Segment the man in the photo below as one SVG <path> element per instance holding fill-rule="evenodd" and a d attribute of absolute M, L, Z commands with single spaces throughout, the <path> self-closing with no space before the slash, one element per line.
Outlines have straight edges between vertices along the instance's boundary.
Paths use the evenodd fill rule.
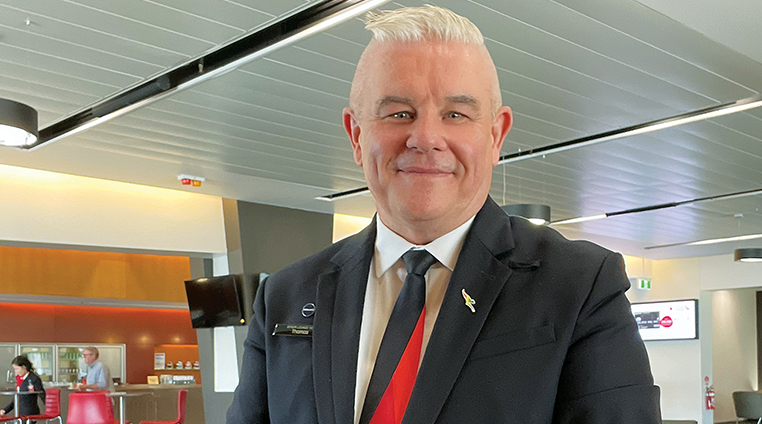
<path fill-rule="evenodd" d="M 114 391 L 114 385 L 110 375 L 110 371 L 108 367 L 99 360 L 99 351 L 95 346 L 90 346 L 83 349 L 82 355 L 87 366 L 87 374 L 84 383 L 77 383 L 76 390 L 82 391 L 89 390 L 104 391 Z"/>
<path fill-rule="evenodd" d="M 658 388 L 654 387 L 646 352 L 624 294 L 629 285 L 620 256 L 588 242 L 569 242 L 552 229 L 534 226 L 523 218 L 509 217 L 488 197 L 491 175 L 512 122 L 512 110 L 502 105 L 496 70 L 477 28 L 469 21 L 445 9 L 430 7 L 404 9 L 370 17 L 367 25 L 374 37 L 359 61 L 343 120 L 357 164 L 363 168 L 378 214 L 366 230 L 274 274 L 259 288 L 245 349 L 240 382 L 227 417 L 227 424 L 280 423 L 594 423 L 641 424 L 660 423 Z"/>

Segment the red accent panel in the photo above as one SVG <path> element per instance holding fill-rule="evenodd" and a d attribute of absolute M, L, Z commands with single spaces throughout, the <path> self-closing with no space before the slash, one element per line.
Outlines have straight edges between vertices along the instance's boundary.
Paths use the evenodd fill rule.
<path fill-rule="evenodd" d="M 135 384 L 145 384 L 147 375 L 155 374 L 153 367 L 154 347 L 158 345 L 175 344 L 197 344 L 197 335 L 191 324 L 189 312 L 184 310 L 167 310 L 50 305 L 0 303 L 0 341 L 30 343 L 124 343 L 126 348 L 127 382 Z"/>

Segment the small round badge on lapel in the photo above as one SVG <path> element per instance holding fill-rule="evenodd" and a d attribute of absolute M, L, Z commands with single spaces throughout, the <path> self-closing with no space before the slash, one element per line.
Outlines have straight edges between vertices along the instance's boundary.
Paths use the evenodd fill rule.
<path fill-rule="evenodd" d="M 315 310 L 315 304 L 313 303 L 308 303 L 303 306 L 301 312 L 304 317 L 310 317 L 314 314 Z"/>

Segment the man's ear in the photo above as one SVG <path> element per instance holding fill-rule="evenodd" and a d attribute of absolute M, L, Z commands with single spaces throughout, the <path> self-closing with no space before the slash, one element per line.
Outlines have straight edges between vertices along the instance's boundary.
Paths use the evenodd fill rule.
<path fill-rule="evenodd" d="M 362 167 L 362 155 L 360 141 L 360 136 L 361 130 L 359 120 L 354 110 L 348 107 L 343 109 L 342 113 L 343 117 L 343 126 L 349 137 L 351 146 L 352 147 L 354 160 L 358 165 Z"/>
<path fill-rule="evenodd" d="M 350 108 L 346 107 L 341 112 L 344 122 L 344 129 L 349 137 L 349 142 L 352 146 L 352 154 L 354 157 L 356 163 L 362 167 L 362 148 L 360 145 L 360 122 L 355 111 Z"/>
<path fill-rule="evenodd" d="M 512 110 L 507 106 L 503 106 L 499 108 L 491 128 L 492 138 L 493 159 L 492 163 L 495 167 L 499 160 L 502 146 L 505 138 L 511 129 L 513 121 Z"/>

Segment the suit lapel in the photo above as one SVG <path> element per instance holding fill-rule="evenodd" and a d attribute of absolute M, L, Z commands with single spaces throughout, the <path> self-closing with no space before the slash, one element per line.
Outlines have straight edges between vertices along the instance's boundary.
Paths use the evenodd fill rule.
<path fill-rule="evenodd" d="M 496 299 L 511 274 L 511 270 L 496 258 L 514 247 L 508 218 L 489 197 L 483 208 L 477 215 L 465 241 L 449 284 L 436 322 L 423 359 L 403 424 L 413 423 L 417 424 L 432 423 L 436 420 Z M 466 306 L 462 290 L 475 300 L 475 314 Z"/>
<path fill-rule="evenodd" d="M 331 260 L 335 266 L 334 270 L 318 276 L 317 299 L 313 333 L 313 374 L 318 417 L 318 422 L 328 424 L 354 422 L 354 401 L 360 330 L 363 306 L 370 264 L 374 248 L 376 223 L 375 218 L 365 230 L 347 242 Z"/>

